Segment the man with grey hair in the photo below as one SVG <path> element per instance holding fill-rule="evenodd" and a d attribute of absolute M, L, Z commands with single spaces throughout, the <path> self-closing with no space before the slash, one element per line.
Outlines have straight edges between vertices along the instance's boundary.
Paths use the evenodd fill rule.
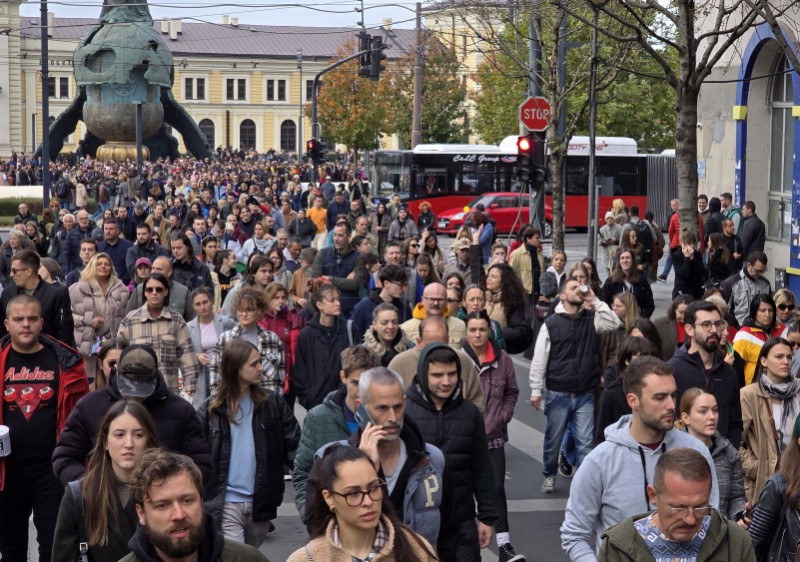
<path fill-rule="evenodd" d="M 445 478 L 445 459 L 441 450 L 425 442 L 419 429 L 412 419 L 405 416 L 406 398 L 403 380 L 398 373 L 385 367 L 375 367 L 362 372 L 359 380 L 356 416 L 359 428 L 349 439 L 325 445 L 317 451 L 306 488 L 305 519 L 313 511 L 316 491 L 319 486 L 319 471 L 325 450 L 336 443 L 358 447 L 368 455 L 376 467 L 379 477 L 384 480 L 393 506 L 402 520 L 436 547 L 440 560 L 454 560 L 458 538 L 458 527 L 452 517 L 452 478 Z"/>

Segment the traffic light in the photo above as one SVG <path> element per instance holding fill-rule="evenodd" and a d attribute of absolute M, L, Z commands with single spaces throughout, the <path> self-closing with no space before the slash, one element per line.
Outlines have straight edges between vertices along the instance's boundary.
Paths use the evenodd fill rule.
<path fill-rule="evenodd" d="M 318 142 L 317 154 L 319 159 L 322 160 L 324 159 L 329 150 L 328 143 L 325 139 L 320 139 Z"/>
<path fill-rule="evenodd" d="M 380 36 L 375 36 L 371 38 L 372 55 L 371 53 L 371 70 L 369 76 L 372 80 L 379 80 L 381 71 L 385 70 L 385 66 L 381 63 L 387 59 L 387 55 L 383 52 L 385 48 L 383 44 L 383 38 Z"/>
<path fill-rule="evenodd" d="M 359 58 L 359 68 L 358 73 L 359 77 L 369 78 L 371 74 L 371 65 L 372 58 L 371 43 L 372 37 L 365 31 L 361 31 L 358 36 L 359 44 L 359 50 L 361 54 Z"/>
<path fill-rule="evenodd" d="M 320 141 L 317 139 L 309 139 L 306 143 L 306 153 L 307 157 L 315 161 L 319 158 L 320 145 Z"/>
<path fill-rule="evenodd" d="M 519 136 L 517 140 L 517 178 L 520 183 L 526 184 L 533 179 L 534 171 L 534 147 L 535 145 L 533 135 L 530 134 L 525 136 Z"/>

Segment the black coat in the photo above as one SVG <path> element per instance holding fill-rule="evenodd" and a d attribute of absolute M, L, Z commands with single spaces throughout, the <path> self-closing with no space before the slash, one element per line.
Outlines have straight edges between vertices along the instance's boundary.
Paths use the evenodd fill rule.
<path fill-rule="evenodd" d="M 255 406 L 252 419 L 256 464 L 255 482 L 253 500 L 253 520 L 257 522 L 269 521 L 277 517 L 277 508 L 283 502 L 284 488 L 284 465 L 292 466 L 300 437 L 300 428 L 292 411 L 281 396 L 268 391 L 268 400 Z M 204 498 L 206 508 L 220 526 L 231 461 L 231 430 L 227 408 L 223 407 L 220 413 L 208 414 L 208 399 L 199 410 L 200 421 L 208 441 L 213 467 L 211 480 L 206 484 Z"/>
<path fill-rule="evenodd" d="M 174 259 L 172 261 L 173 271 L 173 275 L 172 279 L 186 286 L 191 291 L 200 287 L 205 286 L 214 290 L 213 282 L 208 267 L 197 258 L 192 256 L 189 262 L 178 261 Z"/>
<path fill-rule="evenodd" d="M 631 413 L 631 409 L 627 402 L 626 395 L 624 391 L 622 377 L 619 377 L 612 381 L 606 381 L 606 385 L 602 393 L 596 421 L 595 441 L 594 442 L 595 446 L 605 441 L 604 430 L 610 425 L 617 422 L 622 416 Z"/>
<path fill-rule="evenodd" d="M 754 251 L 764 251 L 766 235 L 766 230 L 764 222 L 755 214 L 745 218 L 743 216 L 741 227 L 740 236 L 743 246 L 742 258 L 746 261 L 749 255 Z"/>
<path fill-rule="evenodd" d="M 640 308 L 640 315 L 645 318 L 650 318 L 655 309 L 655 307 L 652 290 L 649 283 L 642 277 L 640 282 L 632 285 L 632 291 Z M 615 283 L 610 276 L 603 285 L 599 298 L 611 307 L 613 304 L 613 299 L 617 294 L 625 291 L 625 283 Z"/>
<path fill-rule="evenodd" d="M 701 299 L 703 292 L 703 288 L 707 277 L 707 273 L 704 265 L 702 254 L 695 249 L 692 258 L 686 258 L 682 251 L 682 247 L 679 246 L 671 251 L 672 261 L 675 268 L 675 278 L 672 296 L 673 299 L 682 294 L 687 294 L 696 299 Z"/>
<path fill-rule="evenodd" d="M 719 408 L 718 431 L 732 443 L 740 444 L 743 428 L 739 381 L 735 369 L 726 363 L 722 352 L 716 352 L 712 369 L 707 372 L 698 353 L 689 354 L 686 345 L 675 350 L 674 355 L 666 362 L 673 367 L 677 391 L 674 402 L 679 405 L 683 392 L 691 388 L 697 387 L 709 390 L 715 397 Z"/>
<path fill-rule="evenodd" d="M 341 315 L 331 328 L 320 325 L 319 315 L 315 315 L 299 333 L 296 346 L 296 361 L 292 371 L 291 381 L 299 403 L 308 410 L 322 402 L 329 392 L 338 389 L 341 385 L 339 374 L 341 367 L 341 352 L 355 341 L 348 333 L 348 323 Z"/>
<path fill-rule="evenodd" d="M 95 390 L 79 400 L 69 417 L 56 445 L 53 455 L 54 474 L 65 484 L 81 477 L 85 471 L 85 463 L 94 444 L 103 418 L 110 407 L 122 398 L 116 387 L 116 374 L 112 375 L 106 388 Z M 159 444 L 162 448 L 184 454 L 192 458 L 203 473 L 204 481 L 208 481 L 211 475 L 211 462 L 206 441 L 198 416 L 191 404 L 169 390 L 163 378 L 159 376 L 155 392 L 142 402 L 154 420 Z"/>
<path fill-rule="evenodd" d="M 41 333 L 47 334 L 73 348 L 76 347 L 74 336 L 74 322 L 71 309 L 71 301 L 67 288 L 62 285 L 48 283 L 39 277 L 39 283 L 32 294 L 41 304 L 44 322 Z M 5 311 L 10 300 L 22 292 L 16 285 L 11 284 L 3 290 L 0 305 L 0 338 L 8 333 L 4 323 L 6 316 Z"/>

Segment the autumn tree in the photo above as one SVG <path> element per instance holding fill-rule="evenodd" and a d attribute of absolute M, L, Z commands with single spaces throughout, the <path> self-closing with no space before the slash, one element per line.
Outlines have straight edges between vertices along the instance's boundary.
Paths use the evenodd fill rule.
<path fill-rule="evenodd" d="M 373 81 L 358 76 L 359 60 L 355 59 L 340 66 L 324 75 L 317 101 L 318 120 L 321 126 L 321 137 L 332 143 L 344 144 L 354 151 L 379 148 L 380 135 L 388 132 L 389 126 L 388 116 L 390 111 L 388 85 L 386 80 Z M 334 56 L 331 62 L 338 61 L 356 52 L 357 42 L 355 38 L 346 42 Z M 306 114 L 310 117 L 311 109 L 309 104 L 306 108 Z"/>
<path fill-rule="evenodd" d="M 433 34 L 427 34 L 422 46 L 423 59 L 422 64 L 421 143 L 450 143 L 463 142 L 467 135 L 464 125 L 464 112 L 465 90 L 459 78 L 459 62 L 453 50 L 446 48 Z M 392 98 L 392 110 L 389 116 L 389 131 L 398 134 L 401 147 L 410 147 L 411 139 L 413 100 L 413 72 L 415 61 L 414 53 L 410 52 L 390 67 L 388 87 Z"/>

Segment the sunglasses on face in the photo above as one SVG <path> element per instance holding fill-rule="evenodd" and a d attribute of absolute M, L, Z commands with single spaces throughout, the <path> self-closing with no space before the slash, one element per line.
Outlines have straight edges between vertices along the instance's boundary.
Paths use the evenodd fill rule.
<path fill-rule="evenodd" d="M 786 311 L 787 310 L 792 311 L 796 308 L 794 304 L 779 304 L 781 305 L 777 305 L 777 308 L 782 311 Z"/>
<path fill-rule="evenodd" d="M 163 287 L 155 287 L 151 286 L 145 288 L 145 292 L 148 293 L 153 293 L 160 294 L 165 292 L 165 288 Z"/>

